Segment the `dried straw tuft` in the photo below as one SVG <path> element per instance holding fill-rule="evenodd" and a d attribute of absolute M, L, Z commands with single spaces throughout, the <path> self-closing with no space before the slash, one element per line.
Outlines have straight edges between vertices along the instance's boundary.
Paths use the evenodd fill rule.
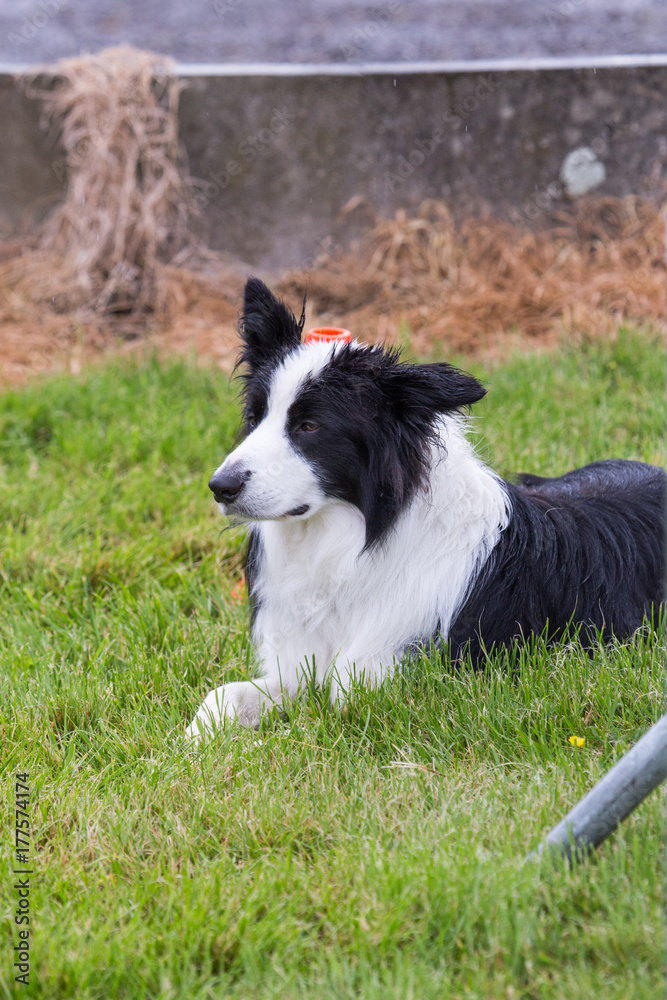
<path fill-rule="evenodd" d="M 564 332 L 579 337 L 611 334 L 623 320 L 648 321 L 664 326 L 666 304 L 665 221 L 663 208 L 633 195 L 626 198 L 591 198 L 545 220 L 545 228 L 538 232 L 487 216 L 469 218 L 457 229 L 445 203 L 425 200 L 415 217 L 399 210 L 393 219 L 378 219 L 356 254 L 326 254 L 308 271 L 291 272 L 279 285 L 282 293 L 298 299 L 307 288 L 310 305 L 309 324 L 329 323 L 345 325 L 367 339 L 402 339 L 407 325 L 413 350 L 424 352 L 435 348 L 470 353 L 503 350 L 509 338 L 527 337 L 534 343 L 555 342 Z"/>
<path fill-rule="evenodd" d="M 99 313 L 160 310 L 166 301 L 163 267 L 191 243 L 189 217 L 194 205 L 178 142 L 177 116 L 180 85 L 175 76 L 173 60 L 127 46 L 108 49 L 97 54 L 63 60 L 46 73 L 52 85 L 44 87 L 44 72 L 30 81 L 31 91 L 43 101 L 46 119 L 60 127 L 69 176 L 65 198 L 46 223 L 39 248 L 44 259 L 33 261 L 32 278 L 37 284 L 32 296 L 51 298 L 58 309 L 63 311 L 89 304 Z"/>

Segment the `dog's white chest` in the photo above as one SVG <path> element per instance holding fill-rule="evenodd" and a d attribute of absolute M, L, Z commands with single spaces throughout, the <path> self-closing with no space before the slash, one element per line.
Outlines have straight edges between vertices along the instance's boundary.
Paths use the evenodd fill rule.
<path fill-rule="evenodd" d="M 380 546 L 365 550 L 365 521 L 356 508 L 342 502 L 328 505 L 320 514 L 300 522 L 265 522 L 258 527 L 263 548 L 257 575 L 258 610 L 254 635 L 263 671 L 279 670 L 284 677 L 314 670 L 320 681 L 330 668 L 364 673 L 370 680 L 388 671 L 411 643 L 428 640 L 437 631 L 446 636 L 453 616 L 473 578 L 495 543 L 506 515 L 505 498 L 495 478 L 463 449 L 454 473 L 435 463 L 430 493 L 419 495 L 399 518 L 394 529 Z M 450 451 L 457 451 L 458 438 L 451 436 Z"/>
<path fill-rule="evenodd" d="M 364 543 L 364 522 L 358 511 L 349 505 L 342 503 L 330 507 L 320 516 L 301 522 L 263 524 L 258 528 L 262 547 L 256 597 L 259 607 L 255 623 L 255 638 L 263 659 L 274 658 L 292 662 L 314 656 L 323 669 L 347 642 L 350 629 L 354 627 L 352 608 L 360 574 L 360 556 Z"/>

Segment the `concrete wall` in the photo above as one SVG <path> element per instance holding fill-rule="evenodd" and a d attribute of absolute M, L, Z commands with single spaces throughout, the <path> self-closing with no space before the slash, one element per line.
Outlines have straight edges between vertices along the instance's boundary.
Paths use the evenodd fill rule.
<path fill-rule="evenodd" d="M 373 71 L 338 74 L 266 70 L 185 76 L 180 112 L 181 134 L 193 176 L 199 179 L 196 195 L 210 244 L 260 267 L 308 263 L 323 244 L 348 241 L 361 221 L 362 209 L 341 218 L 341 208 L 360 195 L 382 214 L 415 207 L 426 197 L 444 198 L 458 214 L 470 204 L 485 200 L 497 212 L 541 225 L 545 209 L 565 203 L 584 189 L 615 195 L 635 193 L 663 199 L 667 193 L 667 58 L 666 65 L 513 70 L 485 66 L 478 71 Z M 33 208 L 43 211 L 62 191 L 66 175 L 64 157 L 55 137 L 39 129 L 39 108 L 8 76 L 0 77 L 0 133 L 3 137 L 0 177 L 0 218 L 14 227 Z"/>

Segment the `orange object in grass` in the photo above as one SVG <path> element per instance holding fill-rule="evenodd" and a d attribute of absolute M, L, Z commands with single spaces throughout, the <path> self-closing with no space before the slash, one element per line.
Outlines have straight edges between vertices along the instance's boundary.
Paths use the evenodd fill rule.
<path fill-rule="evenodd" d="M 352 338 L 352 333 L 348 330 L 343 328 L 329 327 L 315 328 L 308 331 L 304 340 L 304 344 L 334 342 L 334 341 L 343 342 L 350 342 Z"/>
<path fill-rule="evenodd" d="M 231 589 L 232 604 L 236 605 L 241 603 L 247 598 L 246 587 L 246 582 L 244 578 L 241 578 L 236 587 Z"/>

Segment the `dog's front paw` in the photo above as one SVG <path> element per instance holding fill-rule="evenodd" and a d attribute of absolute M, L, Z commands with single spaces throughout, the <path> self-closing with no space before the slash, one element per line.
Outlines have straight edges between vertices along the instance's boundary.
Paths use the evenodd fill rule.
<path fill-rule="evenodd" d="M 211 737 L 219 726 L 223 724 L 225 716 L 224 686 L 210 692 L 207 696 L 190 724 L 186 729 L 186 739 L 190 741 L 203 741 Z"/>
<path fill-rule="evenodd" d="M 218 728 L 222 727 L 227 720 L 234 721 L 243 727 L 258 727 L 263 707 L 275 704 L 272 696 L 261 683 L 249 681 L 229 683 L 209 692 L 186 731 L 186 738 L 190 740 L 204 740 L 210 738 Z"/>

